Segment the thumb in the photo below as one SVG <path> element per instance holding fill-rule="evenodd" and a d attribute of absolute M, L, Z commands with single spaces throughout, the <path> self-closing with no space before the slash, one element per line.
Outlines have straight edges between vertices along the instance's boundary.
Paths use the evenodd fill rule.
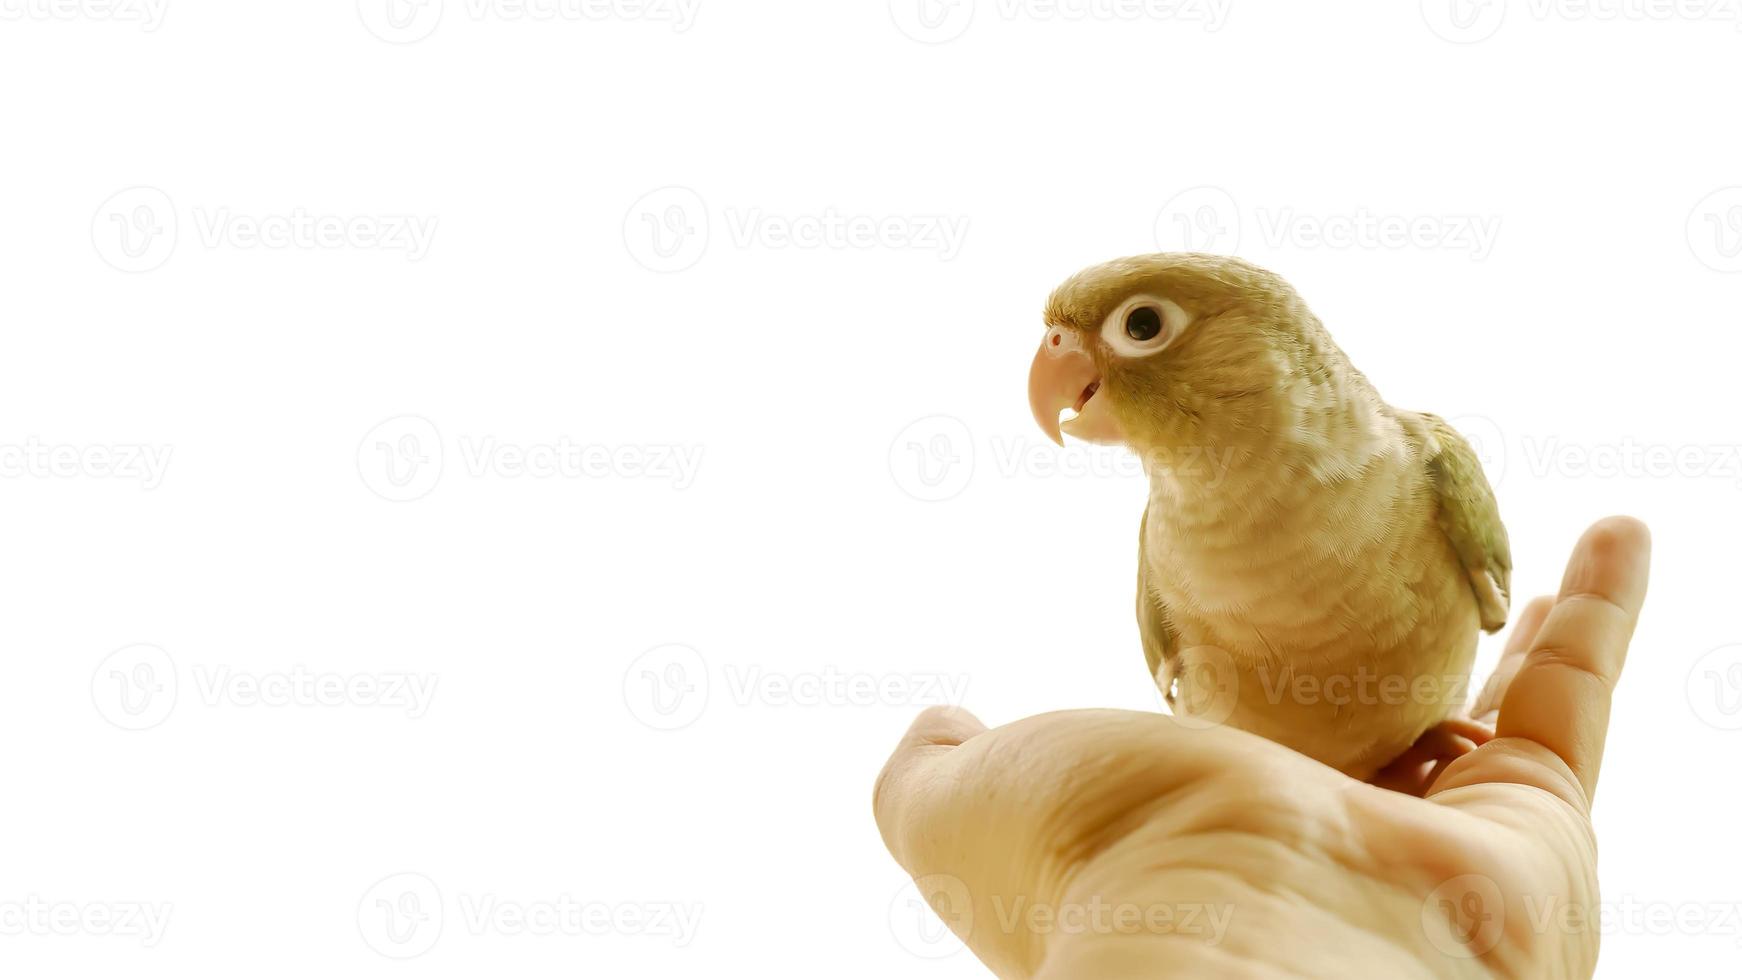
<path fill-rule="evenodd" d="M 1451 766 L 1433 794 L 1475 783 L 1512 782 L 1540 787 L 1586 812 L 1597 782 L 1608 725 L 1612 696 L 1646 594 L 1651 539 L 1644 524 L 1630 517 L 1611 517 L 1598 522 L 1584 534 L 1571 556 L 1560 590 L 1505 691 L 1501 702 L 1495 739 Z"/>

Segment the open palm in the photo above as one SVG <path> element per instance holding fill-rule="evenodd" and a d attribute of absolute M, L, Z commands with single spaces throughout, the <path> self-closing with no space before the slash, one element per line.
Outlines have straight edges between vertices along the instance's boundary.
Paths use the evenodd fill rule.
<path fill-rule="evenodd" d="M 1360 782 L 1273 743 L 1231 728 L 1190 729 L 1161 714 L 1077 710 L 1037 716 L 991 731 L 961 710 L 935 709 L 918 718 L 882 771 L 875 795 L 876 821 L 892 853 L 967 946 L 1001 977 L 1318 976 L 1589 976 L 1598 947 L 1596 845 L 1589 818 L 1614 686 L 1645 593 L 1650 540 L 1642 524 L 1616 517 L 1593 526 L 1576 547 L 1558 596 L 1528 607 L 1477 713 L 1498 709 L 1495 737 L 1411 786 L 1421 797 Z"/>

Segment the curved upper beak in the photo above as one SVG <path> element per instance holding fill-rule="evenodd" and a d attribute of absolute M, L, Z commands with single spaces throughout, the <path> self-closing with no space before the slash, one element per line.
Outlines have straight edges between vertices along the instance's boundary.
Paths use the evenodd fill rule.
<path fill-rule="evenodd" d="M 1110 416 L 1090 404 L 1100 386 L 1100 371 L 1075 332 L 1053 326 L 1047 332 L 1031 365 L 1028 389 L 1030 404 L 1036 422 L 1052 441 L 1063 446 L 1062 431 L 1093 442 L 1120 442 L 1120 432 Z M 1062 426 L 1058 417 L 1064 409 L 1071 409 L 1077 414 Z"/>

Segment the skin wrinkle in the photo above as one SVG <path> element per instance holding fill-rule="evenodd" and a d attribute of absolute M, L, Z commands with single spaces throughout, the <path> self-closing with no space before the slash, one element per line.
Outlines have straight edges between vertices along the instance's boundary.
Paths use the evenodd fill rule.
<path fill-rule="evenodd" d="M 1233 909 L 1225 942 L 1232 936 L 1232 947 L 1267 956 L 1277 948 L 1267 942 L 1268 936 L 1250 943 L 1251 930 L 1234 935 L 1233 930 L 1240 920 L 1240 909 L 1268 903 L 1288 909 L 1291 917 L 1309 916 L 1331 920 L 1339 926 L 1378 940 L 1416 961 L 1421 951 L 1409 951 L 1351 914 L 1351 902 L 1359 898 L 1364 906 L 1375 907 L 1375 899 L 1367 893 L 1308 894 L 1279 880 L 1272 870 L 1278 860 L 1313 865 L 1315 855 L 1352 868 L 1365 864 L 1343 846 L 1324 848 L 1307 837 L 1295 835 L 1293 840 L 1278 840 L 1279 833 L 1310 826 L 1294 815 L 1243 829 L 1229 828 L 1168 834 L 1168 850 L 1183 856 L 1147 862 L 1141 876 L 1158 879 L 1182 873 L 1224 879 L 1230 887 L 1213 890 L 1228 897 L 1220 903 Z M 1242 853 L 1254 850 L 1270 856 L 1242 870 L 1192 862 L 1190 852 L 1204 851 L 1217 854 Z M 1419 905 L 1419 899 L 1403 896 L 1400 902 L 1412 911 Z M 1202 945 L 1202 940 L 1180 936 L 1176 941 Z M 1322 836 L 1334 841 L 1339 831 L 1326 831 Z M 1129 843 L 1134 850 L 1145 842 L 1139 837 Z M 1123 856 L 1116 852 L 1104 856 L 1110 862 Z M 1162 938 L 1140 932 L 1135 939 Z M 1184 889 L 1195 896 L 1205 889 Z M 1286 968 L 1290 964 L 1275 961 L 1277 968 Z M 1255 916 L 1261 921 L 1269 916 L 1260 913 Z M 1317 933 L 1322 926 L 1308 930 Z M 1321 880 L 1336 880 L 1334 875 Z"/>
<path fill-rule="evenodd" d="M 927 825 L 907 827 L 938 862 L 908 871 L 954 875 L 975 901 L 973 928 L 959 930 L 972 950 L 1001 978 L 1132 980 L 1179 976 L 1585 977 L 1594 970 L 1600 920 L 1595 838 L 1582 779 L 1597 779 L 1603 722 L 1585 709 L 1608 704 L 1609 689 L 1593 690 L 1584 678 L 1619 674 L 1627 638 L 1599 603 L 1534 604 L 1509 639 L 1502 671 L 1552 644 L 1594 670 L 1534 674 L 1535 686 L 1497 690 L 1503 723 L 1534 729 L 1535 738 L 1497 737 L 1457 761 L 1432 785 L 1398 785 L 1404 793 L 1360 783 L 1262 738 L 1228 727 L 1200 727 L 1146 712 L 1099 710 L 1055 712 L 989 730 L 967 715 L 931 708 L 915 722 L 914 732 L 959 732 L 963 760 L 936 759 L 927 740 L 907 737 L 889 762 L 891 771 L 910 772 L 916 754 L 942 778 L 891 780 L 892 791 L 928 799 L 880 800 L 879 826 L 923 808 Z M 1592 528 L 1574 554 L 1590 584 L 1634 615 L 1644 596 L 1649 541 L 1637 523 L 1611 520 Z M 1501 903 L 1466 904 L 1465 876 L 1485 877 Z M 1052 904 L 1048 916 L 1029 916 L 987 903 L 1012 897 Z M 1592 561 L 1607 534 L 1613 557 Z"/>

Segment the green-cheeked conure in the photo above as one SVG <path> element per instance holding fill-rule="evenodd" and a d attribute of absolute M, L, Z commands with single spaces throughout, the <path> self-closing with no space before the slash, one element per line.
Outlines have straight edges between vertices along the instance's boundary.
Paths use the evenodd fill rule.
<path fill-rule="evenodd" d="M 1139 533 L 1137 620 L 1150 672 L 1182 720 L 1230 724 L 1279 742 L 1358 778 L 1369 778 L 1436 730 L 1464 732 L 1463 708 L 1479 630 L 1498 631 L 1508 615 L 1511 562 L 1507 534 L 1477 456 L 1464 438 L 1437 416 L 1392 408 L 1353 365 L 1295 291 L 1278 276 L 1236 258 L 1194 253 L 1165 253 L 1119 259 L 1078 272 L 1053 291 L 1045 309 L 1046 331 L 1031 368 L 1028 391 L 1035 419 L 1056 443 L 1063 432 L 1090 442 L 1125 445 L 1142 460 L 1151 486 Z"/>

